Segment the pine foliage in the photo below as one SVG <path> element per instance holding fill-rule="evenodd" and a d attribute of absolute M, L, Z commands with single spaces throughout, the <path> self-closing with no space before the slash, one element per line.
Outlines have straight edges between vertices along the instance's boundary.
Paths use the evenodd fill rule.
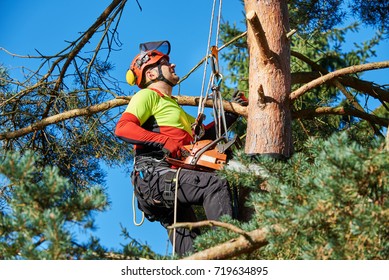
<path fill-rule="evenodd" d="M 106 195 L 101 187 L 92 187 L 87 190 L 73 192 L 72 186 L 66 178 L 60 176 L 58 168 L 54 167 L 47 167 L 39 170 L 36 165 L 36 158 L 30 151 L 22 155 L 15 153 L 7 153 L 1 162 L 0 170 L 3 181 L 9 184 L 3 184 L 12 194 L 10 198 L 0 197 L 7 206 L 3 208 L 0 214 L 0 259 L 55 259 L 86 258 L 90 255 L 95 255 L 94 251 L 98 252 L 97 248 L 101 248 L 96 239 L 92 239 L 90 243 L 83 246 L 77 244 L 74 235 L 75 230 L 85 230 L 93 228 L 93 222 L 92 211 L 102 211 L 106 209 L 108 204 Z"/>
<path fill-rule="evenodd" d="M 232 185 L 239 186 L 240 195 L 249 193 L 244 211 L 247 216 L 244 222 L 225 217 L 226 222 L 236 225 L 246 231 L 277 226 L 283 231 L 268 235 L 268 245 L 250 254 L 236 257 L 243 259 L 389 259 L 389 230 L 388 191 L 389 155 L 372 133 L 368 124 L 351 116 L 315 116 L 310 119 L 296 120 L 293 124 L 296 154 L 285 163 L 263 158 L 251 158 L 239 153 L 234 157 L 247 166 L 259 166 L 260 175 L 222 171 Z M 77 244 L 76 231 L 94 229 L 93 212 L 106 210 L 108 203 L 103 188 L 90 186 L 103 183 L 105 175 L 100 166 L 102 160 L 109 165 L 120 165 L 131 161 L 131 148 L 118 142 L 112 133 L 119 111 L 106 111 L 100 113 L 67 120 L 23 136 L 0 142 L 4 152 L 0 161 L 0 259 L 98 259 L 161 258 L 144 245 L 132 239 L 124 228 L 123 235 L 130 240 L 118 254 L 101 246 L 99 240 L 93 237 L 85 244 Z M 111 32 L 100 32 L 104 41 L 108 50 L 106 58 L 93 59 L 87 49 L 75 56 L 73 66 L 61 74 L 48 70 L 26 72 L 27 81 L 17 81 L 9 76 L 7 70 L 0 66 L 0 97 L 4 105 L 1 112 L 3 132 L 18 130 L 50 116 L 107 101 L 122 93 L 118 81 L 109 75 L 114 66 L 107 60 L 116 40 L 117 32 L 115 27 Z M 334 28 L 344 13 L 342 1 L 297 1 L 289 1 L 291 26 L 300 32 L 291 38 L 292 50 L 302 54 L 326 71 L 366 62 L 375 55 L 374 48 L 387 33 L 387 5 L 352 0 L 361 21 L 381 28 L 381 32 L 349 52 L 342 51 L 347 31 L 357 32 L 357 24 L 341 29 Z M 222 90 L 229 97 L 236 88 L 248 93 L 248 57 L 246 40 L 243 38 L 231 45 L 220 55 L 226 60 L 228 72 Z M 292 104 L 295 111 L 327 106 L 340 106 L 352 108 L 352 104 L 333 86 L 325 85 L 308 93 Z M 319 71 L 309 63 L 293 56 L 291 60 L 293 89 L 313 79 Z M 195 241 L 198 251 L 238 236 L 225 229 L 208 230 Z M 242 33 L 236 25 L 222 25 L 221 41 L 226 42 Z M 350 92 L 359 102 L 367 104 L 368 98 L 350 87 Z M 112 16 L 99 23 L 102 27 L 100 31 L 108 31 L 110 24 L 116 17 Z M 236 125 L 234 132 L 242 136 L 245 131 L 245 121 Z M 380 100 L 383 105 L 377 115 L 388 117 L 387 105 Z M 379 8 L 379 17 L 371 18 L 369 10 Z M 61 55 L 57 67 L 67 69 L 60 62 L 68 56 Z M 347 128 L 348 134 L 329 136 Z M 56 58 L 45 58 L 43 65 L 52 63 Z M 295 78 L 300 74 L 309 79 L 299 81 Z M 83 47 L 78 38 L 72 45 Z M 82 38 L 90 38 L 86 32 Z"/>
<path fill-rule="evenodd" d="M 285 163 L 266 158 L 244 159 L 243 162 L 248 166 L 255 164 L 262 168 L 262 176 L 239 174 L 230 171 L 225 174 L 229 181 L 251 191 L 250 198 L 247 203 L 255 210 L 250 222 L 239 225 L 243 229 L 248 231 L 260 228 L 270 228 L 276 226 L 282 229 L 281 233 L 271 233 L 268 237 L 268 245 L 248 256 L 240 256 L 240 258 L 269 259 L 389 259 L 389 154 L 379 141 L 372 141 L 369 146 L 363 146 L 350 139 L 345 132 L 333 136 L 326 140 L 311 138 L 305 144 L 307 153 L 298 153 Z M 223 229 L 216 232 L 210 232 L 198 239 L 198 248 L 203 249 L 216 242 L 226 241 L 236 236 Z"/>

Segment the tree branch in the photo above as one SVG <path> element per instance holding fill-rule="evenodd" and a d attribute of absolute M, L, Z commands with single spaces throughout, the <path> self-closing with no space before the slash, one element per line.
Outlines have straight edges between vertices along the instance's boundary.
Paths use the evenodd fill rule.
<path fill-rule="evenodd" d="M 389 68 L 389 61 L 382 61 L 384 62 L 367 63 L 367 64 L 351 66 L 349 67 L 334 71 L 314 80 L 303 86 L 291 93 L 290 97 L 292 101 L 296 100 L 296 99 L 304 94 L 308 91 L 339 76 L 360 72 L 368 70 L 372 70 L 385 68 Z"/>
<path fill-rule="evenodd" d="M 124 105 L 128 103 L 128 101 L 124 99 L 114 99 L 96 105 L 90 106 L 83 108 L 75 109 L 61 113 L 48 117 L 28 126 L 15 131 L 7 132 L 0 134 L 0 140 L 18 138 L 27 134 L 38 130 L 42 130 L 44 128 L 49 125 L 55 124 L 65 120 L 77 117 L 84 116 L 89 116 L 93 114 L 113 108 L 119 106 Z"/>
<path fill-rule="evenodd" d="M 115 10 L 118 5 L 124 5 L 127 0 L 113 0 L 112 2 L 97 19 L 94 23 L 83 35 L 81 40 L 68 55 L 67 59 L 62 68 L 54 89 L 56 92 L 59 88 L 59 86 L 62 82 L 64 76 L 71 62 L 85 45 L 86 45 L 97 30 L 106 20 L 111 13 Z"/>
<path fill-rule="evenodd" d="M 84 116 L 88 116 L 120 106 L 126 105 L 131 100 L 131 96 L 120 96 L 115 99 L 110 100 L 99 104 L 77 109 L 75 109 L 57 114 L 43 119 L 26 127 L 22 128 L 18 130 L 0 133 L 0 140 L 11 139 L 18 138 L 35 131 L 41 130 L 47 126 L 58 123 L 65 120 Z M 384 126 L 388 126 L 388 119 L 378 117 L 373 115 L 349 108 L 340 107 L 336 108 L 326 107 L 311 109 L 296 112 L 292 112 L 293 118 L 307 118 L 322 114 L 351 115 Z M 247 107 L 242 106 L 237 103 L 227 101 L 223 101 L 223 105 L 226 112 L 231 112 L 247 118 Z M 200 97 L 184 96 L 175 97 L 180 105 L 198 106 Z M 205 103 L 205 107 L 212 107 L 213 103 L 211 99 L 208 99 Z"/>
<path fill-rule="evenodd" d="M 258 47 L 260 54 L 261 52 L 261 57 L 265 59 L 265 63 L 271 59 L 270 50 L 267 41 L 266 36 L 258 17 L 255 11 L 253 10 L 252 10 L 247 13 L 246 18 L 248 20 L 250 27 L 251 25 L 252 30 L 255 35 L 254 37 L 256 40 Z"/>
<path fill-rule="evenodd" d="M 372 82 L 362 80 L 354 77 L 348 76 L 344 76 L 342 77 L 338 77 L 339 81 L 344 85 L 366 94 L 380 100 L 382 102 L 384 101 L 389 102 L 389 91 L 381 88 Z M 292 73 L 292 84 L 298 84 L 307 83 L 312 81 L 323 76 L 321 73 L 317 71 L 312 72 L 298 72 Z"/>
<path fill-rule="evenodd" d="M 363 107 L 359 104 L 353 95 L 347 91 L 347 90 L 344 86 L 339 80 L 338 78 L 334 78 L 331 82 L 340 90 L 354 107 L 359 110 L 363 112 L 365 112 L 364 111 Z M 311 60 L 307 57 L 302 54 L 295 51 L 291 51 L 291 54 L 296 57 L 303 61 L 309 65 L 315 70 L 316 70 L 323 74 L 327 74 L 329 73 L 327 70 Z"/>
<path fill-rule="evenodd" d="M 247 238 L 251 238 L 250 237 L 247 233 L 247 232 L 231 224 L 218 221 L 214 220 L 206 220 L 204 221 L 195 222 L 181 223 L 176 223 L 168 227 L 168 229 L 183 228 L 187 228 L 191 230 L 194 228 L 203 227 L 207 226 L 211 227 L 215 226 L 227 229 L 231 231 L 241 235 Z"/>
<path fill-rule="evenodd" d="M 271 231 L 280 232 L 281 230 L 278 226 L 274 226 L 268 229 L 257 229 L 246 233 L 249 238 L 242 236 L 238 238 L 230 240 L 226 242 L 213 247 L 194 254 L 183 259 L 185 260 L 207 260 L 226 259 L 230 259 L 245 253 L 250 253 L 268 244 L 266 237 Z"/>
<path fill-rule="evenodd" d="M 77 109 L 75 109 L 60 113 L 43 119 L 32 124 L 28 126 L 15 131 L 6 132 L 0 133 L 0 140 L 8 139 L 12 139 L 20 137 L 32 132 L 42 129 L 49 125 L 55 124 L 65 120 L 83 116 L 89 116 L 99 112 L 108 110 L 119 106 L 126 105 L 131 100 L 131 96 L 121 96 L 111 100 L 99 104 Z M 227 102 L 229 101 L 223 101 L 223 105 L 226 111 L 235 113 L 243 116 L 247 116 L 247 112 L 246 107 L 242 106 L 237 103 Z M 181 96 L 176 97 L 178 103 L 181 105 L 187 105 L 194 106 L 198 105 L 199 101 L 199 97 Z M 211 99 L 208 99 L 205 104 L 206 107 L 212 107 L 213 103 Z"/>
<path fill-rule="evenodd" d="M 389 119 L 383 118 L 363 112 L 359 110 L 350 108 L 342 107 L 335 107 L 337 108 L 329 107 L 319 107 L 321 108 L 308 109 L 295 112 L 292 113 L 293 118 L 311 118 L 318 115 L 326 115 L 330 114 L 337 115 L 348 115 L 357 117 L 365 120 L 372 123 L 378 124 L 385 127 L 389 125 Z"/>

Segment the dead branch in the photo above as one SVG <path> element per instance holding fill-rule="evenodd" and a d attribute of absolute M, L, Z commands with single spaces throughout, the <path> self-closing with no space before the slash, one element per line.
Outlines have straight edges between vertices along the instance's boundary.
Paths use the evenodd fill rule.
<path fill-rule="evenodd" d="M 384 101 L 389 102 L 389 91 L 384 89 L 372 82 L 362 80 L 354 77 L 348 76 L 341 76 L 343 77 L 338 77 L 339 81 L 345 86 L 350 87 L 358 91 L 366 94 L 374 98 L 378 99 L 382 102 Z M 319 71 L 314 71 L 312 72 L 298 72 L 292 73 L 292 84 L 298 84 L 307 83 L 312 81 L 323 76 Z"/>
<path fill-rule="evenodd" d="M 40 130 L 50 125 L 58 123 L 62 121 L 78 117 L 85 116 L 89 116 L 99 112 L 105 111 L 119 106 L 126 105 L 131 100 L 131 96 L 121 96 L 111 100 L 99 104 L 77 109 L 75 109 L 60 113 L 43 119 L 26 127 L 20 129 L 15 131 L 6 132 L 0 133 L 0 140 L 8 139 L 12 139 L 20 137 L 32 132 Z M 232 112 L 243 116 L 247 116 L 246 107 L 242 106 L 237 103 L 233 103 L 225 101 L 223 102 L 225 111 Z M 194 106 L 198 105 L 199 99 L 198 97 L 182 96 L 177 96 L 176 99 L 180 105 L 187 105 Z M 212 100 L 207 100 L 205 104 L 206 107 L 212 107 L 213 105 Z"/>
<path fill-rule="evenodd" d="M 185 260 L 210 260 L 231 259 L 242 254 L 250 253 L 268 244 L 266 238 L 268 234 L 272 231 L 276 233 L 282 230 L 277 226 L 273 227 L 268 229 L 257 229 L 247 233 L 248 238 L 241 236 L 238 238 L 230 240 L 226 242 L 213 247 L 194 254 L 183 259 Z"/>
<path fill-rule="evenodd" d="M 372 121 L 369 120 L 374 116 L 371 116 L 365 112 L 364 108 L 359 104 L 357 100 L 346 88 L 341 82 L 339 78 L 335 78 L 329 81 L 331 83 L 337 87 L 344 95 L 347 99 L 349 103 L 353 105 L 355 109 L 361 112 L 361 114 L 357 112 L 352 112 L 355 114 L 362 115 L 366 117 L 367 118 L 363 118 L 368 121 L 375 132 L 376 134 L 380 134 L 379 129 Z M 291 54 L 296 57 L 308 64 L 310 66 L 315 70 L 320 72 L 320 74 L 328 74 L 329 72 L 324 68 L 319 65 L 302 54 L 295 51 L 291 51 Z M 344 110 L 341 111 L 344 112 Z"/>
<path fill-rule="evenodd" d="M 337 108 L 329 107 L 319 107 L 321 108 L 316 108 L 303 110 L 291 113 L 293 117 L 298 119 L 303 118 L 311 118 L 320 115 L 330 115 L 328 114 L 337 115 L 347 115 L 354 116 L 372 123 L 378 124 L 385 127 L 389 125 L 389 119 L 380 117 L 360 111 L 360 110 L 350 108 L 342 107 L 335 107 Z"/>
<path fill-rule="evenodd" d="M 238 234 L 247 237 L 245 238 L 249 238 L 248 233 L 243 230 L 231 224 L 218 221 L 214 220 L 206 220 L 204 221 L 195 222 L 189 223 L 177 223 L 172 225 L 168 227 L 168 229 L 183 228 L 187 228 L 191 230 L 194 228 L 204 227 L 207 226 L 211 227 L 215 226 L 227 229 Z"/>
<path fill-rule="evenodd" d="M 40 130 L 50 125 L 58 123 L 62 121 L 78 117 L 88 116 L 120 106 L 126 105 L 131 100 L 131 96 L 118 96 L 117 98 L 98 104 L 82 108 L 67 111 L 48 117 L 28 126 L 15 131 L 12 131 L 0 133 L 0 140 L 19 138 L 29 133 Z M 388 126 L 388 120 L 350 108 L 339 107 L 335 108 L 327 107 L 305 110 L 291 113 L 294 118 L 308 118 L 323 114 L 351 115 L 384 126 Z M 229 101 L 223 101 L 224 109 L 225 111 L 235 113 L 247 118 L 247 107 L 242 106 L 237 103 L 227 102 Z M 200 97 L 184 96 L 175 97 L 180 105 L 198 106 Z M 205 107 L 212 107 L 214 102 L 210 99 L 205 102 Z"/>
<path fill-rule="evenodd" d="M 127 0 L 113 0 L 111 4 L 106 8 L 93 24 L 84 34 L 81 40 L 73 49 L 68 55 L 66 60 L 61 70 L 61 72 L 57 80 L 54 90 L 57 91 L 62 81 L 69 66 L 72 61 L 86 44 L 88 43 L 91 38 L 102 24 L 106 21 L 110 14 L 120 5 L 124 5 Z"/>
<path fill-rule="evenodd" d="M 128 103 L 128 101 L 124 99 L 114 99 L 96 105 L 90 106 L 83 108 L 75 109 L 71 110 L 48 117 L 28 126 L 15 131 L 7 132 L 0 134 L 0 140 L 17 138 L 25 135 L 32 132 L 36 131 L 41 130 L 47 126 L 58 123 L 65 120 L 77 117 L 84 116 L 89 116 L 99 112 L 104 111 L 119 106 L 124 105 Z"/>
<path fill-rule="evenodd" d="M 247 19 L 252 30 L 255 35 L 254 37 L 256 40 L 257 45 L 260 53 L 261 53 L 261 57 L 265 59 L 265 63 L 271 59 L 270 50 L 270 49 L 267 42 L 266 36 L 258 17 L 255 11 L 253 10 L 252 10 L 247 13 L 246 18 Z"/>
<path fill-rule="evenodd" d="M 356 73 L 368 70 L 372 70 L 385 68 L 389 68 L 389 61 L 382 61 L 384 62 L 367 63 L 367 64 L 351 66 L 349 67 L 334 71 L 314 80 L 303 86 L 291 93 L 290 97 L 292 101 L 296 100 L 296 99 L 304 94 L 308 91 L 337 77 L 349 74 Z"/>
<path fill-rule="evenodd" d="M 244 117 L 247 118 L 247 107 L 241 106 L 240 104 L 227 101 L 223 100 L 223 104 L 224 110 L 230 112 L 235 113 Z M 199 97 L 185 96 L 176 96 L 177 100 L 180 105 L 197 106 L 198 106 L 200 98 Z M 207 99 L 205 103 L 206 108 L 207 107 L 212 107 L 213 103 L 211 99 Z"/>
<path fill-rule="evenodd" d="M 365 112 L 364 111 L 363 107 L 359 104 L 353 95 L 349 92 L 347 90 L 344 86 L 339 80 L 338 78 L 334 78 L 331 82 L 340 90 L 354 107 L 359 110 L 363 112 Z M 307 57 L 302 54 L 295 51 L 291 51 L 291 55 L 295 56 L 309 65 L 315 70 L 319 71 L 322 74 L 326 74 L 330 73 L 327 70 L 311 60 Z"/>

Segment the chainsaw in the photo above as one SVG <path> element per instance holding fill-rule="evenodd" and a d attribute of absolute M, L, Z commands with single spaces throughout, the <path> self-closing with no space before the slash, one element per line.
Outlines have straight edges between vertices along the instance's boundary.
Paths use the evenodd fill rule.
<path fill-rule="evenodd" d="M 208 171 L 221 170 L 227 162 L 227 152 L 234 144 L 239 146 L 239 137 L 236 136 L 227 142 L 226 141 L 225 137 L 220 137 L 214 140 L 202 140 L 198 141 L 193 144 L 186 145 L 181 148 L 181 159 L 167 158 L 166 159 L 167 162 L 177 167 L 195 170 Z"/>

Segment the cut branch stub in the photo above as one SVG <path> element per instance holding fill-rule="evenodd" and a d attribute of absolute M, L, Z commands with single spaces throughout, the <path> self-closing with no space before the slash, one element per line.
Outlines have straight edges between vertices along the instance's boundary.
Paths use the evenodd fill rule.
<path fill-rule="evenodd" d="M 255 38 L 260 52 L 262 57 L 267 58 L 264 62 L 265 65 L 269 59 L 270 60 L 271 56 L 270 54 L 270 50 L 267 42 L 265 33 L 255 11 L 252 10 L 247 13 L 246 17 L 255 35 Z"/>

